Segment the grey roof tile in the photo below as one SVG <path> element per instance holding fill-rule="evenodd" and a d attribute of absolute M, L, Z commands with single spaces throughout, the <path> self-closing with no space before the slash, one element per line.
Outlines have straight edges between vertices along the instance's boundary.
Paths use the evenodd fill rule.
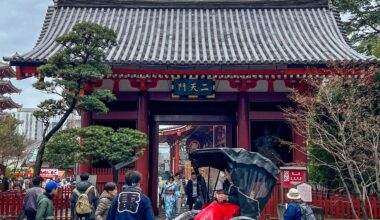
<path fill-rule="evenodd" d="M 112 64 L 195 64 L 308 64 L 325 64 L 329 62 L 376 62 L 375 58 L 363 55 L 350 48 L 340 30 L 333 11 L 326 8 L 260 8 L 256 9 L 230 8 L 127 8 L 61 7 L 50 7 L 40 36 L 34 49 L 27 53 L 20 56 L 14 56 L 10 60 L 14 62 L 44 62 L 63 47 L 54 41 L 59 36 L 69 32 L 76 23 L 84 22 L 92 22 L 106 26 L 117 32 L 117 46 L 107 50 L 106 61 Z"/>

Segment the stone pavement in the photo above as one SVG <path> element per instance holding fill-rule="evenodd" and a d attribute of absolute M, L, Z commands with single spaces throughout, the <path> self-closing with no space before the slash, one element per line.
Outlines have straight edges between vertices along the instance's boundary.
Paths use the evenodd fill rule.
<path fill-rule="evenodd" d="M 165 217 L 165 213 L 164 215 L 163 210 L 160 209 L 160 213 L 159 216 L 156 217 L 156 220 L 164 220 L 166 219 Z M 177 213 L 177 216 L 189 210 L 188 207 L 189 206 L 185 206 L 181 208 L 180 213 Z"/>

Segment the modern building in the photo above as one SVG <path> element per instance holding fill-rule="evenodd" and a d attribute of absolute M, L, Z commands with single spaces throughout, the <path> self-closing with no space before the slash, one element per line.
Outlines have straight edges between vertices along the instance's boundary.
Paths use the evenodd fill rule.
<path fill-rule="evenodd" d="M 17 129 L 19 133 L 25 135 L 25 140 L 27 144 L 26 151 L 31 153 L 28 153 L 26 158 L 24 158 L 23 162 L 28 165 L 34 164 L 37 154 L 38 148 L 43 138 L 43 134 L 44 126 L 42 122 L 36 119 L 36 118 L 32 113 L 38 109 L 36 108 L 21 108 L 11 114 L 20 122 L 20 123 Z M 80 116 L 77 114 L 73 114 L 69 116 L 69 117 L 62 127 L 61 129 L 72 128 L 76 128 L 80 127 Z M 54 117 L 50 119 L 51 124 L 49 130 L 56 124 L 57 124 L 60 118 L 58 117 Z"/>
<path fill-rule="evenodd" d="M 118 101 L 109 104 L 110 111 L 105 114 L 82 113 L 82 126 L 99 125 L 135 128 L 148 134 L 150 142 L 145 153 L 134 165 L 143 175 L 142 188 L 157 205 L 159 172 L 157 168 L 159 160 L 160 125 L 179 125 L 181 129 L 189 126 L 197 131 L 197 135 L 186 135 L 185 149 L 214 147 L 221 143 L 226 147 L 241 147 L 252 151 L 269 152 L 276 164 L 304 164 L 308 162 L 305 155 L 297 151 L 279 147 L 275 140 L 281 138 L 305 147 L 304 139 L 285 123 L 281 108 L 291 105 L 287 97 L 290 88 L 305 89 L 303 79 L 337 73 L 327 65 L 333 63 L 370 64 L 378 61 L 374 58 L 361 54 L 352 49 L 347 41 L 338 15 L 329 0 L 183 0 L 179 1 L 161 0 L 57 0 L 48 10 L 40 36 L 35 47 L 28 53 L 6 58 L 17 70 L 17 77 L 21 79 L 37 74 L 37 67 L 62 48 L 54 38 L 69 32 L 74 24 L 82 22 L 92 22 L 109 27 L 117 33 L 117 46 L 107 51 L 106 62 L 112 66 L 113 75 L 88 86 L 86 90 L 109 89 L 117 95 Z M 188 130 L 183 133 L 170 135 L 169 145 L 178 145 Z M 92 164 L 80 164 L 80 172 L 86 171 L 96 174 L 96 166 Z"/>
<path fill-rule="evenodd" d="M 6 114 L 3 111 L 7 109 L 20 108 L 21 106 L 13 101 L 9 95 L 13 93 L 19 93 L 22 91 L 13 85 L 9 79 L 15 77 L 16 75 L 14 70 L 8 65 L 0 62 L 0 115 Z"/>
<path fill-rule="evenodd" d="M 36 119 L 36 117 L 32 114 L 38 109 L 36 108 L 19 108 L 21 109 L 17 109 L 17 112 L 13 112 L 13 116 L 20 121 L 20 124 L 17 129 L 19 133 L 25 135 L 25 138 L 29 141 L 40 141 L 42 140 L 43 130 L 44 130 L 44 126 L 42 122 Z M 64 124 L 62 128 L 62 129 L 69 128 L 73 128 L 80 127 L 80 117 L 76 114 L 72 114 Z M 50 119 L 50 127 L 49 131 L 55 124 L 57 124 L 60 118 L 59 117 L 55 117 Z"/>

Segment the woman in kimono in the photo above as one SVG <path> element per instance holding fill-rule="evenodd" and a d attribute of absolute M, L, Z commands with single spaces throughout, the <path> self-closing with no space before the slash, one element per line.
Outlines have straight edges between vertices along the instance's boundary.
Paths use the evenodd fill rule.
<path fill-rule="evenodd" d="M 179 190 L 177 184 L 175 184 L 174 179 L 173 177 L 170 177 L 167 183 L 163 186 L 162 195 L 161 195 L 163 199 L 164 203 L 165 215 L 167 220 L 171 220 L 175 218 L 176 216 L 176 200 L 178 199 L 179 195 Z"/>

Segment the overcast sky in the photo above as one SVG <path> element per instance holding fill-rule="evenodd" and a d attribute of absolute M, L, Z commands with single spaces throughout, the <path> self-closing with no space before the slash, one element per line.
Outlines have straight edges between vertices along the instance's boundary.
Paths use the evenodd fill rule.
<path fill-rule="evenodd" d="M 12 56 L 15 52 L 22 53 L 28 52 L 31 48 L 32 49 L 39 35 L 48 6 L 52 4 L 53 0 L 0 0 L 0 61 L 5 56 Z M 22 81 L 12 80 L 13 84 L 24 91 L 19 94 L 15 94 L 11 96 L 15 101 L 27 108 L 32 107 L 36 107 L 41 100 L 47 98 L 47 96 L 33 89 L 32 84 L 35 79 L 27 79 Z"/>

